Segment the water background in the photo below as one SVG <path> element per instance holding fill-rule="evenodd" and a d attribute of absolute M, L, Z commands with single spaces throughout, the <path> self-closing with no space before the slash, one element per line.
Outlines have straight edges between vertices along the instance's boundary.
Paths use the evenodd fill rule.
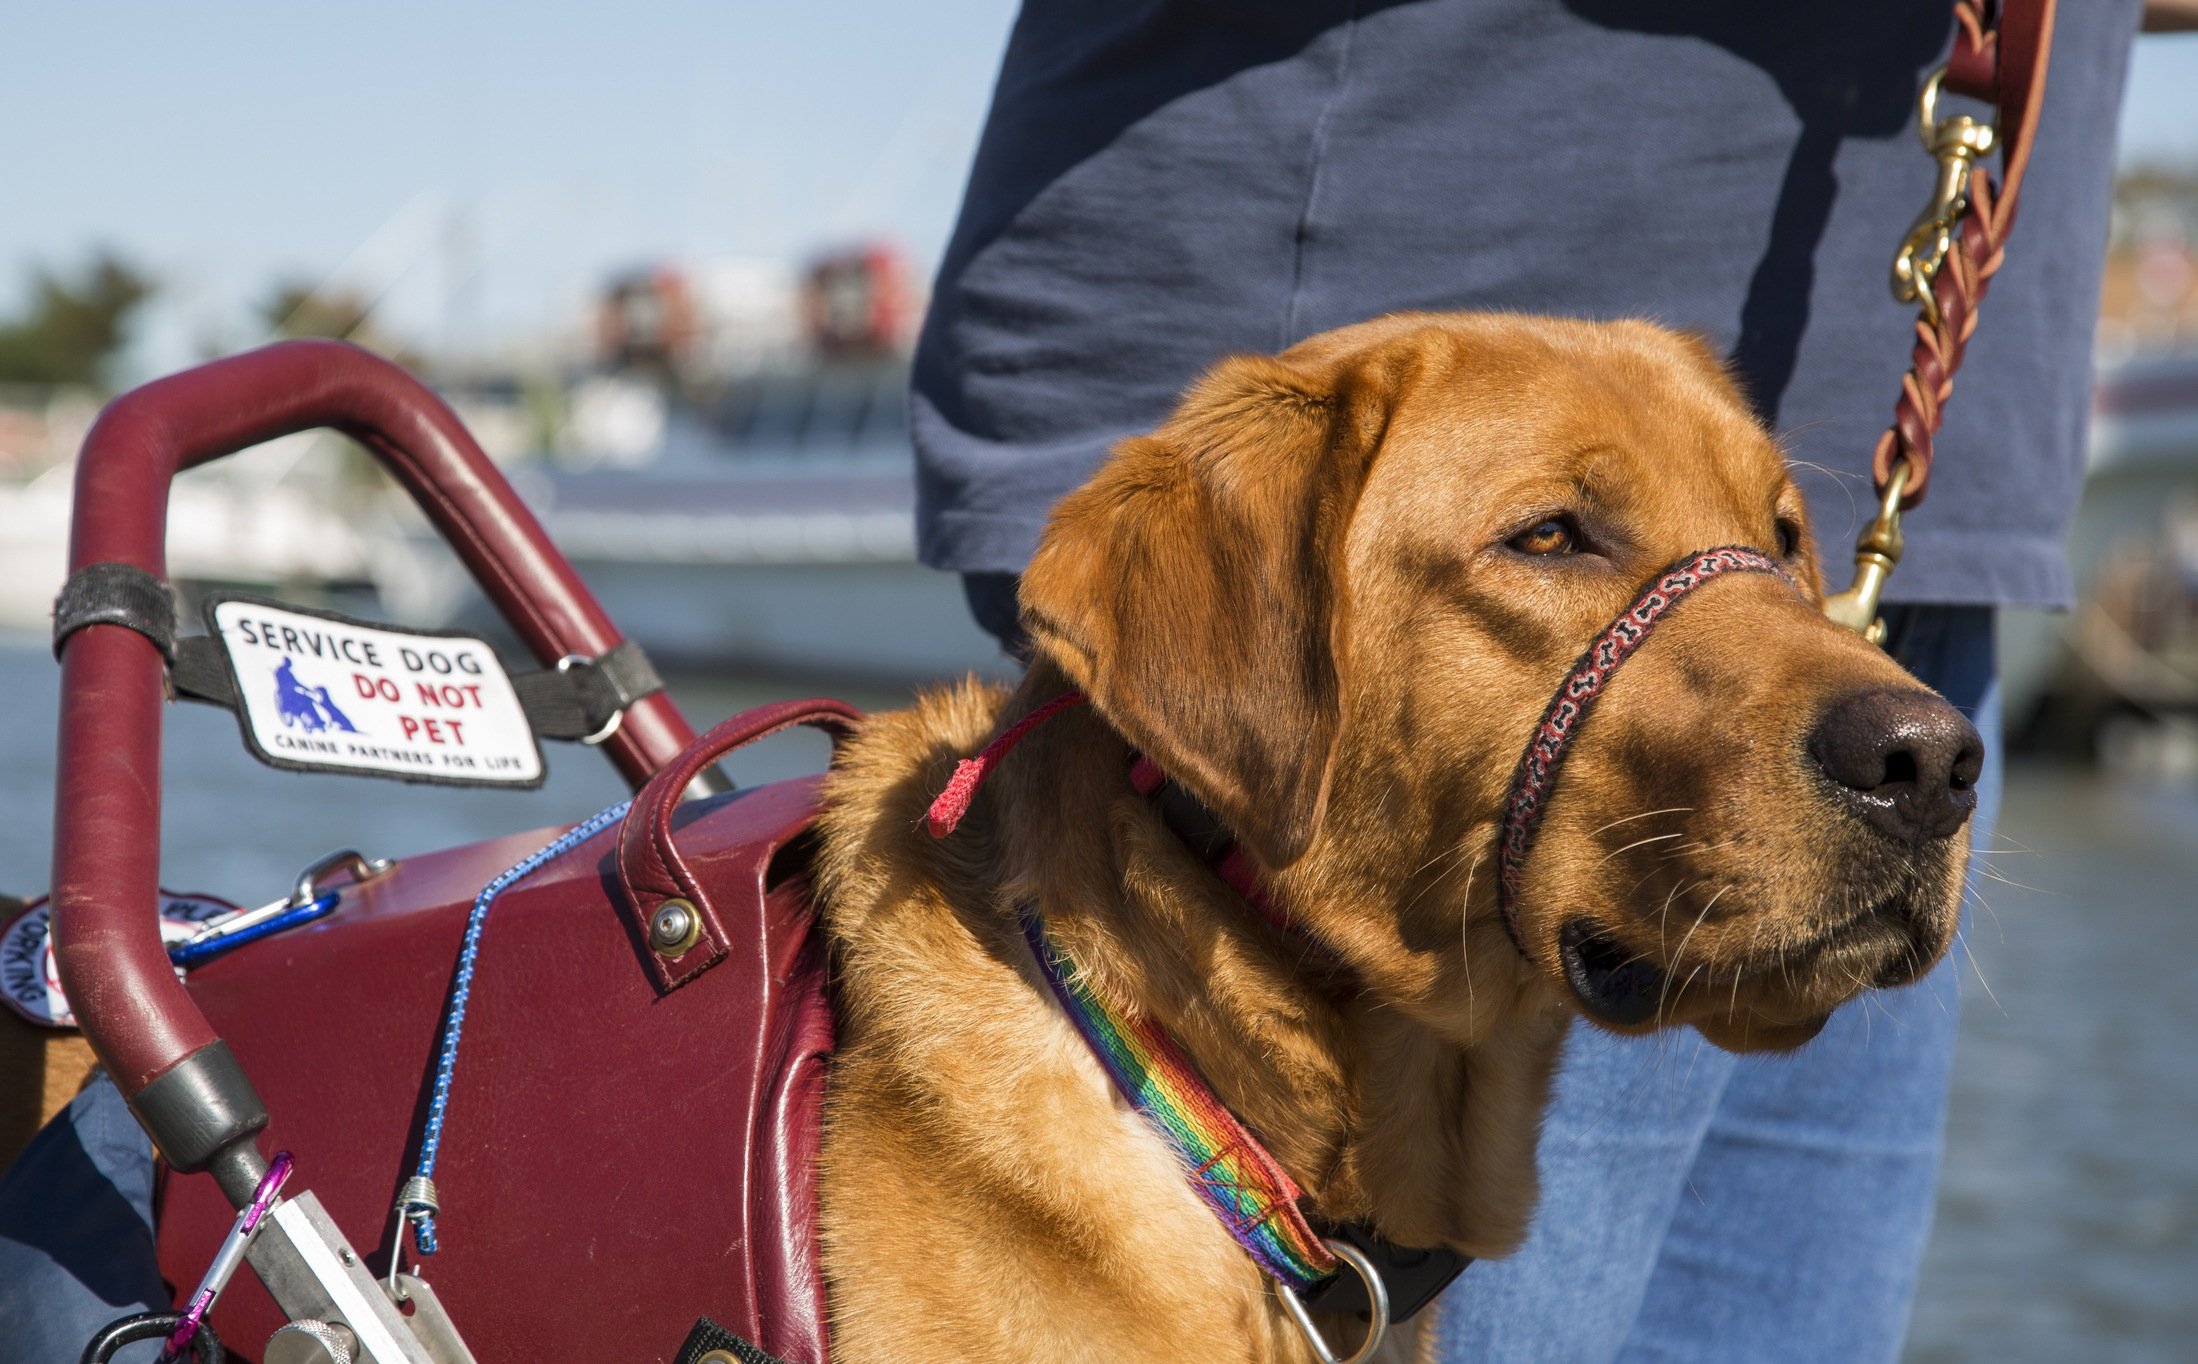
<path fill-rule="evenodd" d="M 1928 1255 L 1908 1357 L 1915 1364 L 1967 1361 L 2198 1361 L 2198 789 L 2113 780 L 2085 769 L 2017 764 L 2009 778 L 2002 821 L 1970 935 L 1977 969 L 1967 980 L 1939 1221 Z M 537 793 L 481 792 L 274 772 L 246 755 L 229 712 L 182 703 L 169 708 L 165 762 L 164 882 L 253 904 L 283 894 L 301 865 L 336 846 L 390 856 L 576 820 L 626 794 L 606 760 L 574 745 L 545 744 L 550 779 Z M 57 670 L 41 644 L 0 642 L 0 892 L 42 893 L 48 874 Z M 745 706 L 823 690 L 868 707 L 896 704 L 894 693 L 808 686 L 795 679 L 744 682 L 681 678 L 671 688 L 699 729 Z M 750 784 L 820 768 L 827 743 L 805 732 L 768 740 L 728 764 L 735 780 Z"/>

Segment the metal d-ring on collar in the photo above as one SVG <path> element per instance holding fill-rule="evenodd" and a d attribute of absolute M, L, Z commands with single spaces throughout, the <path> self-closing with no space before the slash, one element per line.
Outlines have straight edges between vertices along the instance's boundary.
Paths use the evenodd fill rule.
<path fill-rule="evenodd" d="M 1288 1286 L 1277 1282 L 1275 1289 L 1286 1311 L 1308 1342 L 1320 1364 L 1366 1364 L 1381 1347 L 1389 1325 L 1390 1309 L 1385 1283 L 1378 1269 L 1364 1252 L 1350 1242 L 1337 1238 L 1324 1238 L 1324 1242 L 1339 1261 L 1350 1266 L 1363 1282 L 1370 1302 L 1366 1334 L 1355 1352 L 1346 1357 L 1336 1354 L 1318 1328 L 1306 1306 Z"/>
<path fill-rule="evenodd" d="M 1684 597 L 1714 578 L 1735 572 L 1771 574 L 1792 583 L 1784 568 L 1771 556 L 1744 546 L 1726 546 L 1693 552 L 1659 573 L 1623 612 L 1588 646 L 1558 687 L 1517 764 L 1507 800 L 1498 845 L 1498 903 L 1506 930 L 1520 954 L 1532 958 L 1519 927 L 1517 904 L 1526 861 L 1568 749 L 1613 673 L 1643 643 L 1659 620 Z"/>

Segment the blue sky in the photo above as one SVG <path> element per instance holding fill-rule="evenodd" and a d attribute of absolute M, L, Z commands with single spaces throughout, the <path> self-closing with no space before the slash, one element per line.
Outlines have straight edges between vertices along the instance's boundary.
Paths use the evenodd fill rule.
<path fill-rule="evenodd" d="M 388 292 L 393 325 L 430 345 L 526 334 L 565 321 L 606 271 L 639 260 L 743 254 L 792 255 L 883 230 L 904 242 L 926 267 L 944 242 L 1014 5 L 1012 0 L 700 0 L 593 7 L 543 0 L 525 4 L 142 2 L 18 6 L 0 33 L 0 307 L 13 302 L 31 263 L 70 266 L 104 242 L 145 263 L 166 286 L 132 368 L 180 364 L 196 345 L 252 342 L 250 306 L 278 278 L 345 277 Z M 2125 156 L 2198 164 L 2198 36 L 2140 41 L 2125 122 Z"/>

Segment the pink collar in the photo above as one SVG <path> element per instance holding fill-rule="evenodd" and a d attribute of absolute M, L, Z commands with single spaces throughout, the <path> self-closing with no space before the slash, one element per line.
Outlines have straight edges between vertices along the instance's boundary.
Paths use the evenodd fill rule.
<path fill-rule="evenodd" d="M 926 828 L 934 839 L 951 834 L 966 815 L 979 787 L 1013 748 L 1048 719 L 1087 700 L 1083 693 L 1071 690 L 1050 699 L 1004 731 L 974 757 L 958 762 L 955 772 L 927 811 Z M 1212 869 L 1275 926 L 1302 935 L 1303 931 L 1259 883 L 1256 867 L 1249 855 L 1214 821 L 1217 837 L 1194 836 L 1178 826 L 1177 831 L 1194 850 L 1205 854 Z M 1128 775 L 1132 786 L 1139 794 L 1160 803 L 1166 816 L 1170 802 L 1164 798 L 1170 780 L 1159 765 L 1143 754 L 1135 755 Z"/>

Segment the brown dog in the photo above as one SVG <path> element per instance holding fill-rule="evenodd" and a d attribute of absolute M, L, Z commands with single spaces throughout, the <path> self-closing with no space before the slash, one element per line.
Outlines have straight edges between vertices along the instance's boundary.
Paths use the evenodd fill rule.
<path fill-rule="evenodd" d="M 1315 337 L 1278 356 L 1224 362 L 1154 435 L 1129 440 L 1054 515 L 1022 587 L 1038 659 L 1013 693 L 965 685 L 873 721 L 830 780 L 821 880 L 841 969 L 842 1045 L 829 1094 L 822 1202 L 835 1357 L 846 1361 L 1309 1360 L 1267 1279 L 1193 1193 L 1170 1151 L 1122 1099 L 1039 977 L 1016 916 L 1034 905 L 1094 991 L 1161 1024 L 1330 1221 L 1367 1223 L 1395 1242 L 1499 1256 L 1519 1243 L 1535 1200 L 1535 1137 L 1559 1040 L 1573 1011 L 1629 1033 L 1686 1022 L 1729 1049 L 1793 1048 L 1862 988 L 1909 983 L 1945 950 L 1955 926 L 1980 744 L 1960 716 L 1864 641 L 1826 622 L 1801 500 L 1775 447 L 1703 343 L 1653 327 L 1476 315 L 1402 315 Z M 1747 545 L 1781 558 L 1793 581 L 1757 572 L 1712 582 L 1676 608 L 1612 683 L 1575 743 L 1519 880 L 1517 948 L 1496 912 L 1496 838 L 1514 768 L 1555 687 L 1584 648 L 1659 570 L 1692 550 Z M 1267 922 L 1201 862 L 1126 779 L 1134 750 L 1149 755 L 1222 819 L 1315 947 Z M 923 812 L 956 765 L 1009 723 L 1070 688 L 1089 695 L 1005 758 L 952 838 L 927 838 Z"/>

